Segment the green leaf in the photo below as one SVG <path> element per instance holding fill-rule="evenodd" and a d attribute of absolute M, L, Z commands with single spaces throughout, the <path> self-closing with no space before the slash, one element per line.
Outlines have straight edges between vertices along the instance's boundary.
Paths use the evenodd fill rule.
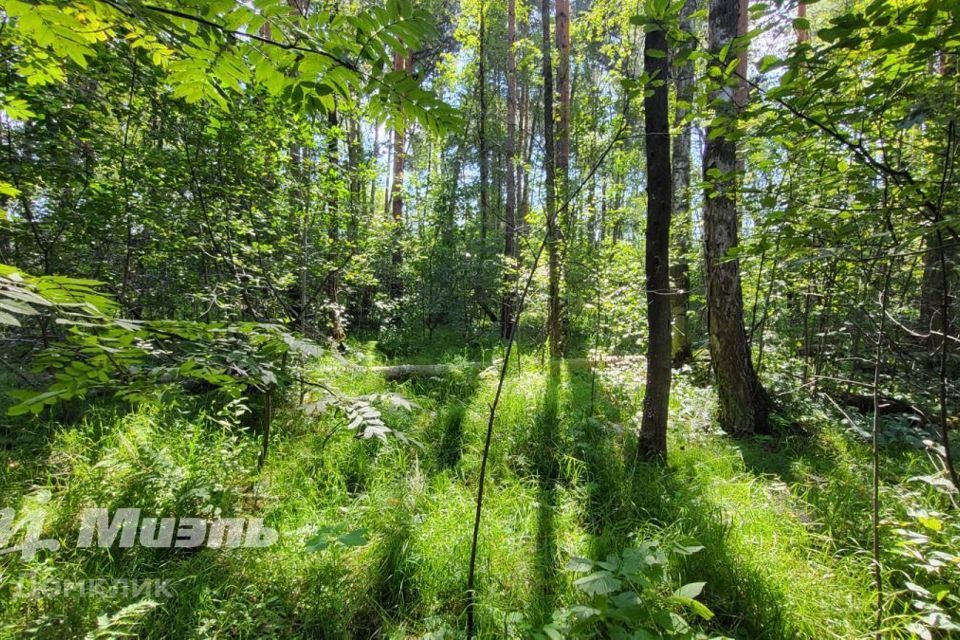
<path fill-rule="evenodd" d="M 674 595 L 669 597 L 669 601 L 679 605 L 694 612 L 694 614 L 705 620 L 709 620 L 713 618 L 715 614 L 703 603 L 694 599 L 676 595 Z"/>
<path fill-rule="evenodd" d="M 914 35 L 908 32 L 895 31 L 875 42 L 873 46 L 874 49 L 895 49 L 913 43 L 915 39 Z"/>
<path fill-rule="evenodd" d="M 920 523 L 922 525 L 929 530 L 938 532 L 943 530 L 943 523 L 940 519 L 930 516 L 919 516 L 917 519 Z"/>
<path fill-rule="evenodd" d="M 771 54 L 767 54 L 762 57 L 758 63 L 758 68 L 762 74 L 781 63 L 780 59 L 776 56 Z"/>
<path fill-rule="evenodd" d="M 543 627 L 544 634 L 551 640 L 564 640 L 565 636 L 557 626 L 553 624 L 549 624 Z"/>
<path fill-rule="evenodd" d="M 622 584 L 620 580 L 615 577 L 609 571 L 601 570 L 574 581 L 574 585 L 581 590 L 590 595 L 604 595 L 619 590 Z"/>
<path fill-rule="evenodd" d="M 2 311 L 0 311 L 0 324 L 4 325 L 15 326 L 19 327 L 21 325 L 17 318 L 10 314 Z"/>
<path fill-rule="evenodd" d="M 364 535 L 366 531 L 361 528 L 349 532 L 339 537 L 338 540 L 342 545 L 351 547 L 358 546 L 363 546 L 369 543 Z"/>
<path fill-rule="evenodd" d="M 695 598 L 700 595 L 706 583 L 704 582 L 692 582 L 684 585 L 675 591 L 674 595 L 687 598 Z"/>
<path fill-rule="evenodd" d="M 567 570 L 580 573 L 584 573 L 592 570 L 594 565 L 593 561 L 589 559 L 575 556 L 576 557 L 571 557 L 566 566 Z"/>

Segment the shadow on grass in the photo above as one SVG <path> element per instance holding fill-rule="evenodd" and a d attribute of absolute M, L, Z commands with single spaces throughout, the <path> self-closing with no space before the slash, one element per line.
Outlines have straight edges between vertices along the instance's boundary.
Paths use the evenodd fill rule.
<path fill-rule="evenodd" d="M 734 441 L 748 471 L 760 477 L 772 477 L 790 485 L 793 494 L 801 494 L 804 504 L 813 512 L 798 514 L 807 523 L 814 521 L 824 540 L 865 540 L 869 537 L 871 500 L 869 480 L 843 459 L 843 453 L 835 446 L 827 446 L 821 434 L 793 435 L 778 439 L 746 439 Z M 891 457 L 885 455 L 889 467 Z"/>
<path fill-rule="evenodd" d="M 465 418 L 467 403 L 455 401 L 447 406 L 439 420 L 441 427 L 440 437 L 436 446 L 436 462 L 441 469 L 450 469 L 457 465 L 463 453 L 463 422 Z"/>
<path fill-rule="evenodd" d="M 427 395 L 435 397 L 442 405 L 437 418 L 424 430 L 423 437 L 432 455 L 428 456 L 435 463 L 438 470 L 452 469 L 457 466 L 463 454 L 464 440 L 464 432 L 463 425 L 468 407 L 473 401 L 480 387 L 480 379 L 476 371 L 457 373 L 452 378 L 432 381 L 417 381 L 415 388 L 418 395 Z"/>
<path fill-rule="evenodd" d="M 684 559 L 678 569 L 682 582 L 707 581 L 702 600 L 717 614 L 709 626 L 715 631 L 750 639 L 795 637 L 786 618 L 785 585 L 774 585 L 761 570 L 742 558 L 730 535 L 737 524 L 736 515 L 726 512 L 707 495 L 689 456 L 669 465 L 635 462 L 633 454 L 636 440 L 631 427 L 631 416 L 624 416 L 598 380 L 594 392 L 594 417 L 582 409 L 591 399 L 591 375 L 568 375 L 573 408 L 581 407 L 581 415 L 573 431 L 573 452 L 583 463 L 587 500 L 583 526 L 592 534 L 591 553 L 595 559 L 633 545 L 645 537 L 661 535 L 695 540 L 705 549 Z"/>
<path fill-rule="evenodd" d="M 776 585 L 757 567 L 751 565 L 734 545 L 732 535 L 735 529 L 741 525 L 735 512 L 727 511 L 707 497 L 694 470 L 687 466 L 672 468 L 639 463 L 633 473 L 631 493 L 637 509 L 646 519 L 683 537 L 691 538 L 704 547 L 702 551 L 686 558 L 680 568 L 683 582 L 706 580 L 707 586 L 703 598 L 716 615 L 711 624 L 713 629 L 745 638 L 776 638 L 795 637 L 796 631 L 790 629 L 786 618 L 785 585 Z"/>
<path fill-rule="evenodd" d="M 560 382 L 559 362 L 555 361 L 548 364 L 548 375 L 542 402 L 534 428 L 533 443 L 538 452 L 534 467 L 538 482 L 537 505 L 536 553 L 533 596 L 531 605 L 533 622 L 538 628 L 549 622 L 556 607 L 558 562 L 555 520 L 555 510 L 557 506 L 556 492 L 559 473 L 559 459 L 558 450 L 560 443 L 558 430 Z"/>

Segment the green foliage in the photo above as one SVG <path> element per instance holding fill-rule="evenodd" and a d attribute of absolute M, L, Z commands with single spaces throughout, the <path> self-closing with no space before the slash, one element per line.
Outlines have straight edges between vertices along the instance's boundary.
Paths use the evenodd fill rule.
<path fill-rule="evenodd" d="M 25 276 L 11 267 L 3 266 L 0 284 L 0 304 L 8 311 L 6 324 L 20 324 L 16 316 L 37 316 L 43 311 L 57 323 L 68 327 L 62 340 L 50 344 L 35 358 L 33 370 L 53 378 L 53 382 L 42 392 L 22 390 L 12 393 L 20 402 L 7 409 L 9 416 L 41 412 L 44 407 L 99 391 L 110 391 L 127 400 L 141 400 L 150 396 L 160 385 L 202 383 L 224 391 L 228 397 L 239 397 L 248 387 L 264 391 L 287 383 L 289 361 L 294 357 L 316 357 L 322 352 L 316 345 L 295 336 L 277 325 L 250 323 L 231 324 L 176 321 L 141 321 L 112 317 L 117 308 L 111 299 L 97 288 L 101 283 L 55 276 L 35 277 Z"/>
<path fill-rule="evenodd" d="M 0 636 L 455 637 L 462 632 L 466 557 L 493 380 L 482 367 L 498 360 L 500 304 L 530 266 L 544 230 L 540 26 L 532 3 L 516 2 L 516 104 L 506 104 L 507 2 L 390 1 L 365 3 L 94 0 L 5 0 L 0 20 L 0 262 L 0 302 L 2 386 L 17 399 L 0 429 L 0 496 L 25 510 L 51 505 L 50 534 L 67 541 L 77 512 L 87 505 L 150 507 L 159 514 L 262 515 L 283 534 L 275 549 L 231 554 L 153 552 L 42 557 L 26 568 L 43 578 L 148 575 L 174 579 L 178 593 L 156 606 L 119 597 L 33 598 L 15 588 L 16 571 L 0 571 Z M 938 343 L 938 321 L 955 334 L 957 277 L 957 2 L 912 0 L 804 3 L 805 19 L 778 3 L 750 3 L 751 31 L 709 52 L 704 45 L 708 2 L 573 3 L 569 177 L 560 256 L 571 355 L 638 354 L 645 346 L 643 95 L 690 64 L 692 95 L 673 101 L 672 140 L 688 124 L 738 143 L 736 170 L 703 169 L 692 146 L 689 215 L 677 221 L 671 257 L 690 264 L 690 323 L 696 358 L 673 375 L 670 460 L 660 468 L 633 463 L 645 379 L 639 357 L 584 372 L 566 361 L 557 373 L 540 370 L 548 274 L 535 272 L 491 445 L 477 589 L 481 637 L 527 637 L 541 632 L 579 636 L 867 637 L 878 632 L 870 546 L 872 409 L 856 411 L 845 402 L 869 396 L 877 369 L 880 393 L 918 408 L 879 419 L 881 633 L 894 639 L 956 635 L 958 530 L 938 415 L 939 355 L 946 352 L 946 437 L 956 442 L 957 342 Z M 725 259 L 739 267 L 752 360 L 783 407 L 774 436 L 733 442 L 715 431 L 709 377 L 699 223 L 703 198 L 735 185 L 741 245 Z M 446 377 L 391 383 L 362 367 L 395 362 L 458 363 Z M 643 37 L 655 29 L 667 33 L 668 78 L 649 78 L 636 68 Z M 519 259 L 504 255 L 507 172 L 516 169 Z M 250 418 L 272 417 L 270 458 L 256 472 Z M 738 54 L 750 48 L 748 106 L 734 110 L 726 96 L 737 84 Z M 891 272 L 879 361 L 874 362 L 885 270 Z M 506 158 L 508 105 L 516 108 L 514 158 Z M 490 158 L 483 211 L 478 166 L 481 148 Z M 315 340 L 352 338 L 341 359 Z M 693 538 L 705 548 L 676 550 L 674 541 Z M 950 318 L 937 320 L 945 294 Z M 565 572 L 559 558 L 579 559 Z"/>
<path fill-rule="evenodd" d="M 321 527 L 316 536 L 308 540 L 306 546 L 307 551 L 322 551 L 335 544 L 345 547 L 356 547 L 368 544 L 368 540 L 364 537 L 365 532 L 363 528 L 347 531 L 345 525 L 340 524 L 331 526 Z"/>
<path fill-rule="evenodd" d="M 64 324 L 79 324 L 117 312 L 117 305 L 110 297 L 99 290 L 103 283 L 97 281 L 57 276 L 32 277 L 11 266 L 0 264 L 0 325 L 19 327 L 24 316 L 32 317 L 48 311 L 54 311 Z"/>
<path fill-rule="evenodd" d="M 96 630 L 92 631 L 85 636 L 85 640 L 108 640 L 131 637 L 140 625 L 144 624 L 142 619 L 160 604 L 152 600 L 143 600 L 124 607 L 115 613 L 109 616 L 105 614 L 98 617 Z"/>
<path fill-rule="evenodd" d="M 339 103 L 365 102 L 372 116 L 400 122 L 415 120 L 434 132 L 454 122 L 456 115 L 452 109 L 408 73 L 391 70 L 393 53 L 416 49 L 436 35 L 429 13 L 415 8 L 406 0 L 393 0 L 354 14 L 322 11 L 307 15 L 292 9 L 287 0 L 262 0 L 251 6 L 230 2 L 203 2 L 191 7 L 170 7 L 131 1 L 109 2 L 93 0 L 65 8 L 58 2 L 26 2 L 11 0 L 4 7 L 12 23 L 4 34 L 4 42 L 22 47 L 26 52 L 16 69 L 30 87 L 65 81 L 64 59 L 85 68 L 106 42 L 122 42 L 163 70 L 173 96 L 191 103 L 206 102 L 228 111 L 228 95 L 259 87 L 271 96 L 281 96 L 311 111 L 333 112 Z"/>
<path fill-rule="evenodd" d="M 301 410 L 308 416 L 318 416 L 332 409 L 341 412 L 346 421 L 345 429 L 354 432 L 356 437 L 360 439 L 376 438 L 385 442 L 389 434 L 405 444 L 411 442 L 404 433 L 388 427 L 385 423 L 381 410 L 376 407 L 375 403 L 398 410 L 409 412 L 417 408 L 415 404 L 397 394 L 379 393 L 356 397 L 348 397 L 323 384 L 325 393 L 318 398 L 301 405 Z"/>
<path fill-rule="evenodd" d="M 958 585 L 954 577 L 956 567 L 960 566 L 960 528 L 954 519 L 941 512 L 912 508 L 907 510 L 906 516 L 892 532 L 898 537 L 894 550 L 896 571 L 894 581 L 901 589 L 901 597 L 909 603 L 910 614 L 903 616 L 906 631 L 926 640 L 935 637 L 935 634 L 960 631 L 960 621 L 955 614 L 960 600 L 957 593 Z"/>
<path fill-rule="evenodd" d="M 610 554 L 601 562 L 578 557 L 571 559 L 566 567 L 570 571 L 589 574 L 574 581 L 574 586 L 589 597 L 586 604 L 573 606 L 556 613 L 554 622 L 543 629 L 548 638 L 574 637 L 645 638 L 704 638 L 708 637 L 692 629 L 683 614 L 692 614 L 708 622 L 714 615 L 707 606 L 696 600 L 706 583 L 700 582 L 687 583 L 671 592 L 667 589 L 667 570 L 671 555 L 687 556 L 703 548 L 695 545 L 662 545 L 659 541 L 651 540 L 617 554 Z"/>

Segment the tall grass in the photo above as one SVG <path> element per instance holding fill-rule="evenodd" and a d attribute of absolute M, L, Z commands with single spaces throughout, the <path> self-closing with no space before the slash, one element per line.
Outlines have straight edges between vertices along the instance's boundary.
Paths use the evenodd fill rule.
<path fill-rule="evenodd" d="M 232 415 L 167 395 L 137 407 L 87 406 L 78 420 L 33 419 L 5 425 L 0 462 L 0 495 L 6 505 L 22 508 L 49 492 L 47 534 L 63 541 L 62 551 L 25 562 L 14 554 L 0 558 L 0 628 L 5 637 L 81 637 L 118 611 L 132 620 L 137 634 L 148 638 L 263 637 L 342 638 L 458 636 L 464 627 L 466 569 L 483 432 L 494 380 L 482 372 L 392 385 L 321 361 L 315 371 L 347 394 L 359 395 L 391 389 L 418 403 L 415 413 L 387 412 L 386 420 L 420 444 L 356 440 L 333 414 L 309 418 L 296 408 L 300 391 L 295 389 L 275 423 L 275 440 L 263 471 L 256 471 L 257 436 Z M 483 638 L 530 637 L 577 596 L 564 565 L 572 555 L 600 557 L 648 538 L 695 540 L 706 548 L 671 568 L 679 580 L 708 582 L 702 598 L 717 614 L 707 630 L 739 638 L 858 638 L 870 635 L 872 593 L 863 549 L 868 498 L 863 482 L 864 452 L 824 418 L 808 436 L 739 443 L 711 430 L 711 395 L 684 373 L 675 382 L 669 462 L 665 467 L 636 463 L 631 457 L 641 390 L 636 371 L 601 372 L 541 368 L 526 356 L 507 382 L 496 424 L 479 554 L 478 627 Z M 75 549 L 77 514 L 86 507 L 139 506 L 146 514 L 207 517 L 256 516 L 280 532 L 280 542 L 266 549 Z M 136 600 L 128 596 L 37 597 L 16 588 L 25 575 L 61 580 L 158 577 L 170 581 L 173 594 L 153 606 L 124 610 Z M 308 551 L 305 544 L 323 525 L 363 530 L 367 544 Z"/>

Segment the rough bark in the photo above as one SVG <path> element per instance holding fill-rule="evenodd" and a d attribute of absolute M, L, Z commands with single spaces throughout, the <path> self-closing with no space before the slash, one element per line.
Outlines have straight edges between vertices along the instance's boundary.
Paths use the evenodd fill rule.
<path fill-rule="evenodd" d="M 671 374 L 671 320 L 669 270 L 669 232 L 671 212 L 671 174 L 667 76 L 668 66 L 666 55 L 667 43 L 664 31 L 658 30 L 646 34 L 644 46 L 644 71 L 656 84 L 644 99 L 645 119 L 647 178 L 647 207 L 645 260 L 648 327 L 647 375 L 641 427 L 638 440 L 638 454 L 647 460 L 666 457 L 666 437 Z M 654 57 L 653 51 L 660 51 L 660 57 Z"/>
<path fill-rule="evenodd" d="M 556 177 L 555 172 L 556 150 L 554 139 L 553 86 L 553 77 L 551 57 L 550 14 L 550 0 L 541 0 L 542 42 L 543 110 L 545 194 L 545 214 L 547 226 L 548 272 L 548 330 L 551 358 L 559 358 L 562 354 L 560 312 L 560 262 L 559 258 L 560 242 L 556 206 Z"/>
<path fill-rule="evenodd" d="M 558 232 L 561 252 L 558 262 L 559 277 L 563 283 L 563 292 L 558 281 L 558 297 L 562 295 L 562 299 L 558 303 L 558 351 L 563 353 L 568 319 L 564 316 L 569 305 L 567 297 L 572 289 L 567 268 L 567 253 L 573 237 L 573 214 L 576 208 L 567 202 L 570 196 L 569 180 L 571 119 L 570 27 L 570 0 L 555 0 L 555 28 L 556 46 L 558 51 L 556 85 L 558 106 L 556 126 L 556 184 L 555 188 L 560 203 L 568 205 L 559 213 Z"/>
<path fill-rule="evenodd" d="M 737 76 L 740 80 L 735 93 L 735 101 L 738 109 L 742 109 L 747 106 L 749 95 L 749 86 L 745 80 L 748 74 L 748 50 L 746 45 L 739 48 L 738 55 Z M 749 30 L 748 0 L 730 0 L 731 10 L 735 4 L 737 12 L 736 31 L 736 36 L 744 36 Z"/>
<path fill-rule="evenodd" d="M 672 360 L 677 365 L 690 361 L 692 357 L 692 339 L 689 320 L 690 304 L 690 280 L 688 254 L 692 245 L 692 227 L 690 207 L 691 146 L 692 124 L 683 122 L 688 115 L 693 96 L 693 61 L 687 57 L 675 71 L 675 83 L 677 103 L 675 111 L 675 123 L 682 123 L 673 142 L 672 167 L 673 189 L 673 214 L 676 243 L 675 252 L 670 269 L 673 291 L 671 301 L 672 321 Z M 682 10 L 680 26 L 682 30 L 690 31 L 692 26 L 690 16 L 698 4 L 698 0 L 687 0 Z"/>
<path fill-rule="evenodd" d="M 505 154 L 507 159 L 506 174 L 506 190 L 504 236 L 504 260 L 503 293 L 500 318 L 501 322 L 501 336 L 508 339 L 514 329 L 514 290 L 516 280 L 515 271 L 519 256 L 519 247 L 516 241 L 517 216 L 516 159 L 517 152 L 515 139 L 517 135 L 516 119 L 517 115 L 517 73 L 514 47 L 516 40 L 516 0 L 508 0 L 507 13 L 507 102 Z"/>
<path fill-rule="evenodd" d="M 742 292 L 738 260 L 727 260 L 728 253 L 737 246 L 739 225 L 736 202 L 736 182 L 737 154 L 736 143 L 711 127 L 708 131 L 703 163 L 704 177 L 707 186 L 704 213 L 704 225 L 709 337 L 710 349 L 719 400 L 719 420 L 722 427 L 731 434 L 748 434 L 766 430 L 769 407 L 769 399 L 755 372 L 744 326 Z M 709 46 L 713 56 L 711 64 L 722 69 L 724 62 L 715 60 L 723 49 L 729 49 L 741 23 L 740 0 L 709 0 Z M 727 86 L 718 86 L 711 89 L 711 100 L 727 126 L 736 120 L 738 113 L 735 100 L 741 89 L 733 91 Z"/>
<path fill-rule="evenodd" d="M 556 0 L 555 20 L 556 44 L 559 53 L 557 67 L 556 85 L 558 105 L 556 141 L 556 166 L 558 186 L 561 193 L 566 193 L 565 184 L 569 177 L 571 88 L 570 77 L 570 0 Z"/>

